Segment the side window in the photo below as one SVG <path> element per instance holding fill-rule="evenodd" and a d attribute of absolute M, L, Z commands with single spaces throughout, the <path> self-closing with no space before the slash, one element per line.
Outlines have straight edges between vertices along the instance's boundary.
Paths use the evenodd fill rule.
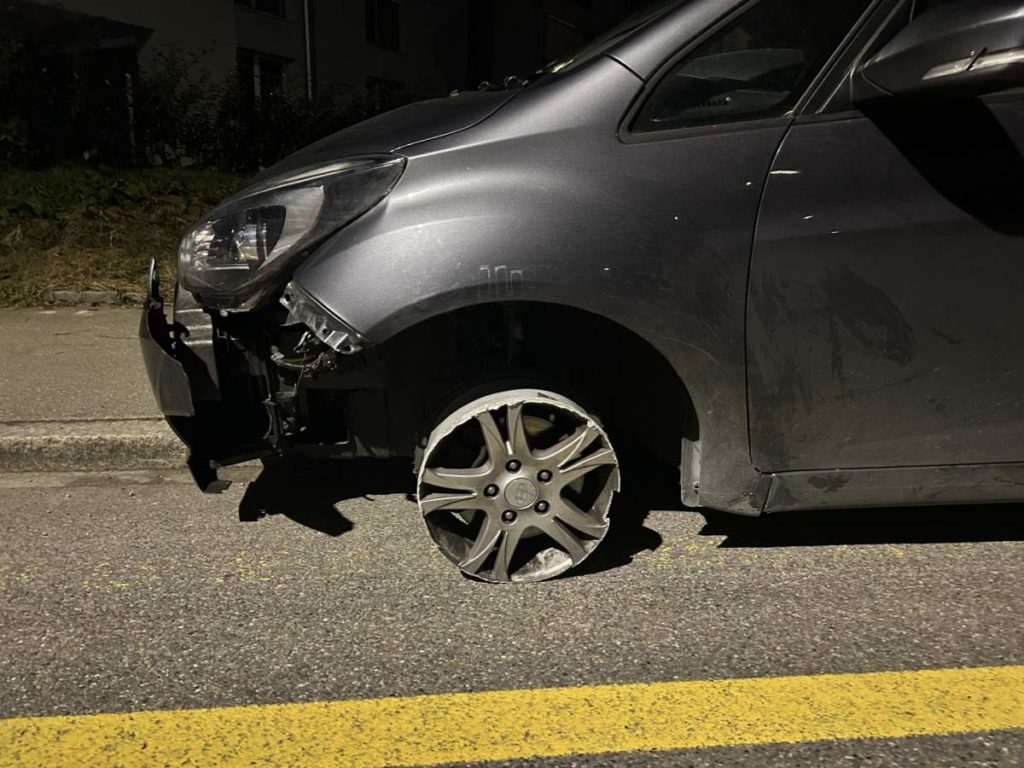
<path fill-rule="evenodd" d="M 635 134 L 786 115 L 873 0 L 761 0 L 738 18 L 703 42 L 675 65 L 658 83 L 631 128 Z"/>

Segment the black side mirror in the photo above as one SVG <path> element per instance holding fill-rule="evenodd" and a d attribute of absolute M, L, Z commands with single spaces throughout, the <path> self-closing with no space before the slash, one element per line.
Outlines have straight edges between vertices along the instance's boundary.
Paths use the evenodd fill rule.
<path fill-rule="evenodd" d="M 919 16 L 855 73 L 853 84 L 853 95 L 855 103 L 866 103 L 889 97 L 953 97 L 978 96 L 1024 85 L 1024 0 L 959 0 L 937 6 Z"/>

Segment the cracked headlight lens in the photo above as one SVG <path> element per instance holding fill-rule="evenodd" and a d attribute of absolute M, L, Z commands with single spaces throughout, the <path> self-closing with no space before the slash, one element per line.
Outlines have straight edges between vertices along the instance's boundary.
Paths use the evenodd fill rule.
<path fill-rule="evenodd" d="M 325 166 L 306 168 L 259 182 L 235 195 L 213 211 L 185 237 L 179 250 L 179 277 L 181 284 L 203 304 L 218 309 L 248 310 L 258 306 L 280 284 L 279 275 L 295 266 L 296 259 L 325 238 L 371 209 L 391 191 L 405 168 L 405 159 L 391 155 L 355 158 Z"/>

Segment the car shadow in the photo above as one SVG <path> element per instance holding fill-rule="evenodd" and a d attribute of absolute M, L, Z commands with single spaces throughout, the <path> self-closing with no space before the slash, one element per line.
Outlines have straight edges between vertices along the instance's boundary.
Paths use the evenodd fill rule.
<path fill-rule="evenodd" d="M 352 530 L 354 524 L 338 510 L 336 505 L 346 500 L 393 494 L 405 494 L 410 501 L 415 501 L 415 483 L 408 459 L 361 459 L 342 462 L 321 461 L 298 464 L 283 463 L 266 465 L 255 481 L 249 484 L 239 505 L 238 512 L 240 522 L 256 522 L 266 517 L 279 515 L 320 533 L 336 538 Z M 633 471 L 633 482 L 618 495 L 610 513 L 611 529 L 603 544 L 578 568 L 564 575 L 568 578 L 610 570 L 630 564 L 639 552 L 656 550 L 663 542 L 661 535 L 644 524 L 651 510 L 682 509 L 678 496 L 678 479 L 668 468 Z"/>
<path fill-rule="evenodd" d="M 890 544 L 996 542 L 1024 541 L 1024 504 L 992 504 L 985 505 L 942 506 L 789 512 L 750 517 L 709 510 L 690 510 L 704 518 L 700 536 L 723 537 L 718 548 L 755 548 Z M 682 511 L 686 509 L 679 500 L 678 475 L 673 468 L 648 465 L 642 470 L 633 469 L 633 483 L 623 489 L 611 511 L 612 526 L 607 538 L 589 559 L 561 578 L 570 578 L 628 566 L 641 551 L 655 551 L 663 542 L 661 535 L 646 526 L 646 520 L 652 511 Z"/>
<path fill-rule="evenodd" d="M 568 579 L 612 570 L 630 565 L 638 554 L 645 551 L 653 552 L 663 544 L 663 537 L 654 530 L 646 526 L 646 520 L 651 510 L 663 508 L 644 503 L 642 499 L 623 494 L 618 496 L 609 514 L 611 524 L 607 536 L 593 554 L 577 567 L 561 575 L 559 579 Z"/>
<path fill-rule="evenodd" d="M 408 460 L 375 460 L 367 459 L 342 462 L 313 462 L 301 464 L 272 464 L 265 466 L 258 478 L 247 487 L 239 506 L 238 514 L 240 522 L 254 522 L 268 516 L 280 515 L 308 528 L 332 537 L 338 537 L 351 530 L 354 525 L 335 507 L 338 503 L 351 499 L 399 493 L 411 494 L 415 488 Z"/>
<path fill-rule="evenodd" d="M 1024 505 L 975 505 L 971 506 L 916 507 L 776 513 L 759 517 L 744 517 L 701 509 L 706 522 L 699 535 L 724 537 L 720 548 L 741 548 L 890 544 L 1024 541 Z"/>
<path fill-rule="evenodd" d="M 663 536 L 645 524 L 649 515 L 654 510 L 683 510 L 679 495 L 678 469 L 638 459 L 636 466 L 624 465 L 624 476 L 630 480 L 623 482 L 623 490 L 616 497 L 609 514 L 610 528 L 603 543 L 581 564 L 558 578 L 567 579 L 617 569 L 631 564 L 636 556 L 642 552 L 655 552 L 663 543 Z M 633 458 L 623 456 L 626 462 Z"/>
<path fill-rule="evenodd" d="M 987 505 L 890 508 L 777 513 L 758 517 L 747 517 L 709 510 L 693 510 L 705 518 L 699 536 L 722 537 L 719 548 L 772 548 L 850 545 L 1024 541 L 1024 505 Z M 248 486 L 237 510 L 241 522 L 253 522 L 279 514 L 305 527 L 331 537 L 342 536 L 354 526 L 335 506 L 346 500 L 401 493 L 414 502 L 415 483 L 407 459 L 367 460 L 296 465 L 278 464 L 265 467 L 257 479 Z M 654 552 L 664 543 L 661 534 L 646 525 L 651 511 L 684 511 L 679 499 L 677 474 L 670 467 L 647 467 L 627 475 L 632 480 L 616 498 L 610 514 L 611 528 L 605 541 L 578 567 L 559 577 L 564 580 L 629 566 L 640 552 Z"/>

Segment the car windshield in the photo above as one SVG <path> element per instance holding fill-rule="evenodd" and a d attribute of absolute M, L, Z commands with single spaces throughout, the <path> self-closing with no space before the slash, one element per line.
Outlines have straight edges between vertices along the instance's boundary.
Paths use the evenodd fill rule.
<path fill-rule="evenodd" d="M 620 23 L 588 42 L 568 56 L 552 62 L 539 71 L 538 75 L 552 74 L 569 70 L 603 54 L 617 43 L 621 41 L 640 28 L 646 25 L 670 10 L 690 0 L 652 0 Z"/>

